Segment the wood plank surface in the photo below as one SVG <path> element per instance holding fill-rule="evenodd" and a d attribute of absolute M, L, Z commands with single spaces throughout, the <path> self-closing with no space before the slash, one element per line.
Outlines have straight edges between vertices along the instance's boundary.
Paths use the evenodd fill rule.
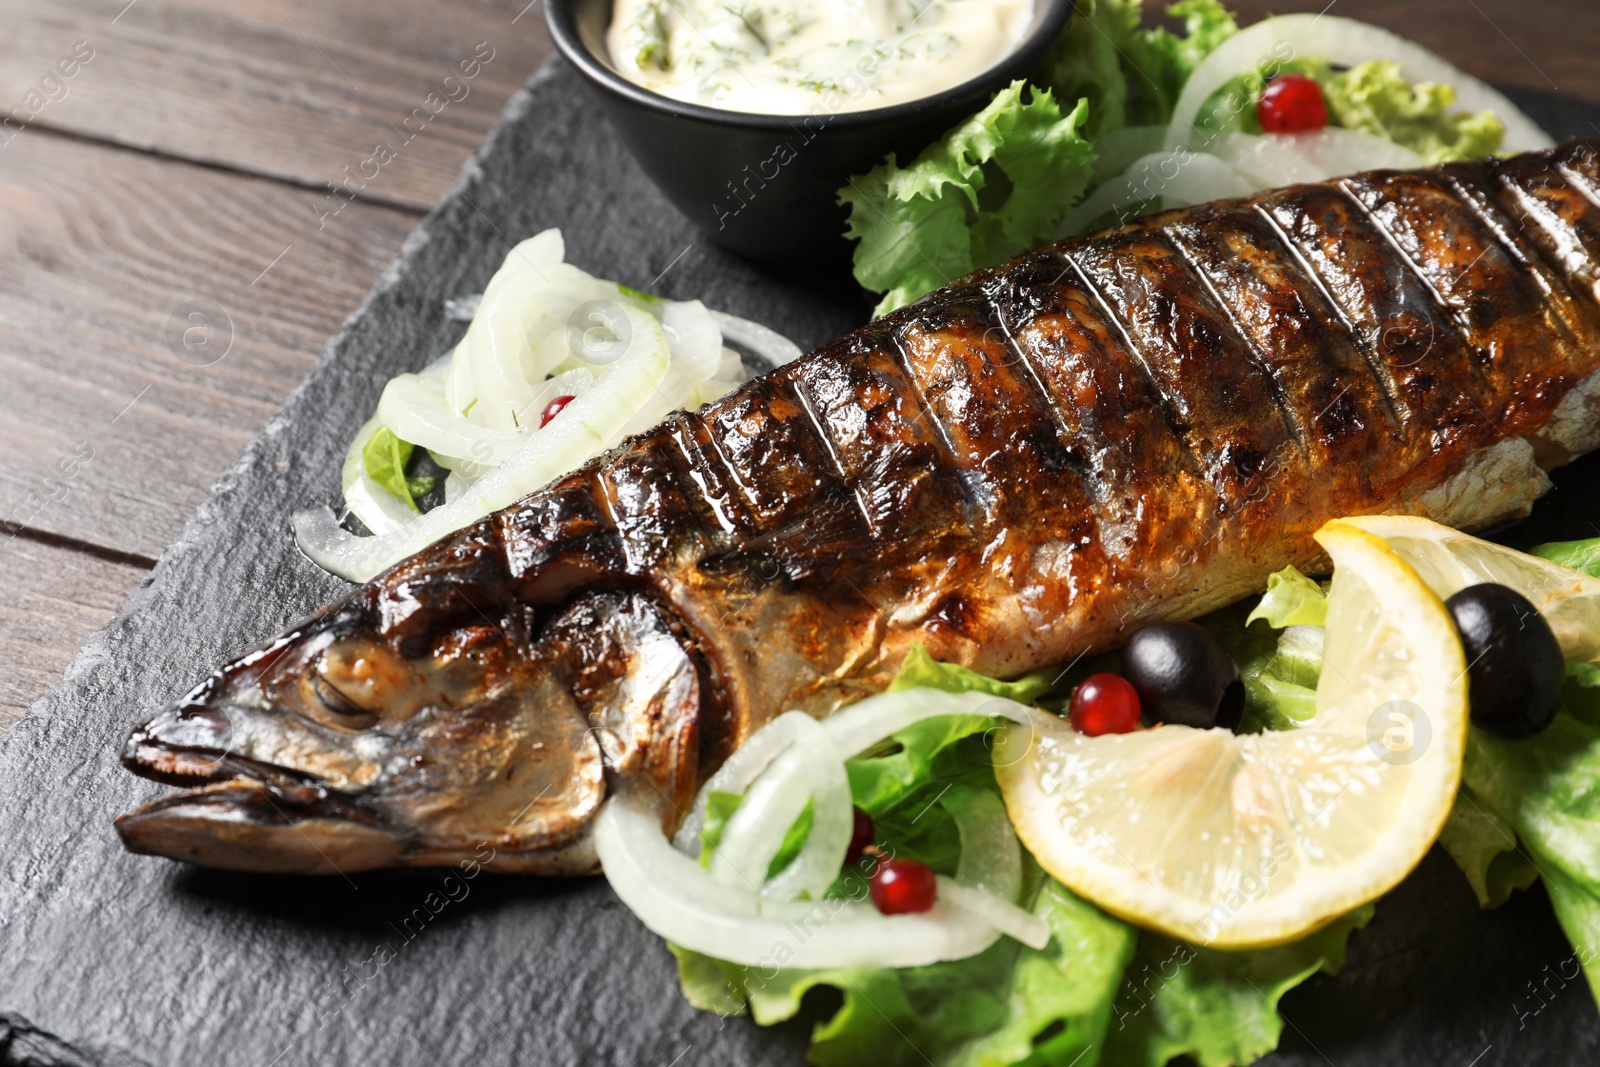
<path fill-rule="evenodd" d="M 0 535 L 0 582 L 4 603 L 0 635 L 0 706 L 0 736 L 37 699 L 55 685 L 77 649 L 98 629 L 148 572 L 143 568 L 29 540 Z"/>
<path fill-rule="evenodd" d="M 506 101 L 551 51 L 541 7 L 527 0 L 376 0 L 7 0 L 0 37 L 0 114 L 19 108 L 27 125 L 68 131 L 136 148 L 216 163 L 320 188 L 358 172 L 380 142 L 398 151 L 359 192 L 370 199 L 430 208 L 486 133 Z M 55 65 L 64 59 L 75 75 L 46 83 Z M 73 64 L 80 41 L 90 57 Z"/>
<path fill-rule="evenodd" d="M 398 250 L 416 217 L 390 208 L 354 202 L 319 229 L 313 191 L 53 136 L 28 133 L 0 151 L 0 304 L 0 448 L 0 520 L 139 556 L 156 558 L 243 444 L 255 435 Z"/>

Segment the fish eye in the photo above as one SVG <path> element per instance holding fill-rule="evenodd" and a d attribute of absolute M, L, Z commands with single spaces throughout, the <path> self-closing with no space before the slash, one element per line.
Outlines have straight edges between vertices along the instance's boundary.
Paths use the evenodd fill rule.
<path fill-rule="evenodd" d="M 347 729 L 364 729 L 376 723 L 376 716 L 371 712 L 357 705 L 324 675 L 320 667 L 309 672 L 310 688 L 315 700 L 311 710 L 327 713 L 325 718 L 320 715 L 313 716 L 330 725 Z"/>

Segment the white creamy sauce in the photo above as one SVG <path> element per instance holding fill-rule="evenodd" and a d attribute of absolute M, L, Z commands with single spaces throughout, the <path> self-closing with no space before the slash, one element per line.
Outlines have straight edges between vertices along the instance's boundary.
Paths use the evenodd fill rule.
<path fill-rule="evenodd" d="M 790 115 L 860 111 L 921 98 L 965 82 L 992 67 L 1016 48 L 1033 15 L 1032 0 L 616 0 L 607 42 L 615 66 L 626 78 L 655 92 L 689 103 L 743 112 Z"/>

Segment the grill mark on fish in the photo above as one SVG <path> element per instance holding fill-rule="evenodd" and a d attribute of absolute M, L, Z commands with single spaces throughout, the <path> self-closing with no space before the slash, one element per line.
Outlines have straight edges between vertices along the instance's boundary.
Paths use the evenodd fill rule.
<path fill-rule="evenodd" d="M 1546 314 L 1555 316 L 1558 327 L 1571 344 L 1581 344 L 1592 331 L 1592 315 L 1587 315 L 1577 302 L 1562 267 L 1553 261 L 1543 246 L 1525 233 L 1518 233 L 1507 214 L 1498 184 L 1480 171 L 1444 167 L 1442 172 L 1449 182 L 1451 190 L 1528 274 L 1539 289 Z"/>
<path fill-rule="evenodd" d="M 1552 156 L 1559 172 L 1566 182 L 1596 208 L 1600 208 L 1600 179 L 1584 174 L 1573 162 L 1570 157 L 1575 154 L 1582 162 L 1592 169 L 1597 169 L 1593 141 L 1556 149 Z"/>
<path fill-rule="evenodd" d="M 1064 252 L 1063 256 L 1086 294 L 1093 300 L 1104 320 L 1115 332 L 1121 343 L 1121 351 L 1129 362 L 1137 371 L 1165 422 L 1167 431 L 1194 468 L 1199 469 L 1199 460 L 1184 432 L 1184 423 L 1174 401 L 1132 338 L 1129 326 L 1113 307 L 1107 296 L 1085 270 L 1080 262 L 1069 252 Z"/>
<path fill-rule="evenodd" d="M 1250 204 L 1250 211 L 1264 223 L 1284 255 L 1288 257 L 1320 298 L 1320 304 L 1330 312 L 1343 334 L 1338 340 L 1349 344 L 1359 355 L 1381 400 L 1387 422 L 1397 437 L 1404 426 L 1399 397 L 1393 380 L 1380 369 L 1375 350 L 1360 342 L 1358 326 L 1335 297 L 1326 280 L 1321 277 L 1303 251 L 1290 236 L 1280 221 L 1259 200 Z"/>
<path fill-rule="evenodd" d="M 804 361 L 796 366 L 795 380 L 846 484 L 855 491 L 875 540 L 888 543 L 916 536 L 919 531 L 966 530 L 963 501 L 951 499 L 946 487 L 958 481 L 931 428 L 924 424 L 914 390 L 901 369 L 889 327 L 878 324 L 820 351 L 835 357 Z"/>
<path fill-rule="evenodd" d="M 1210 286 L 1214 297 L 1276 384 L 1281 403 L 1301 430 L 1296 438 L 1310 472 L 1319 476 L 1342 476 L 1361 467 L 1344 462 L 1349 448 L 1370 449 L 1390 444 L 1388 425 L 1393 415 L 1380 384 L 1338 313 L 1320 297 L 1322 290 L 1305 272 L 1269 218 L 1250 208 L 1227 213 L 1198 215 L 1172 227 L 1173 238 Z"/>
<path fill-rule="evenodd" d="M 820 716 L 885 687 L 916 643 L 936 657 L 1005 678 L 1114 645 L 1131 625 L 1194 616 L 1260 589 L 1270 571 L 1318 561 L 1312 531 L 1335 514 L 1439 508 L 1464 527 L 1502 520 L 1528 496 L 1467 484 L 1499 437 L 1528 438 L 1554 463 L 1600 443 L 1600 404 L 1589 404 L 1600 366 L 1600 170 L 1587 144 L 1514 160 L 1454 166 L 1419 177 L 1379 174 L 1156 216 L 1104 235 L 1060 243 L 973 276 L 641 436 L 397 566 L 258 654 L 235 661 L 133 737 L 123 759 L 140 774 L 206 783 L 118 821 L 129 848 L 247 869 L 318 871 L 459 862 L 487 844 L 504 871 L 591 873 L 590 821 L 607 793 L 656 796 L 664 827 L 676 823 L 683 797 L 761 724 L 790 707 Z M 1528 456 L 1514 439 L 1492 454 Z"/>
<path fill-rule="evenodd" d="M 811 399 L 797 381 L 794 385 L 794 394 L 797 402 L 807 417 L 810 430 L 821 451 L 827 458 L 832 477 L 847 490 L 868 537 L 876 537 L 877 533 L 870 508 L 860 489 L 849 479 L 843 462 L 830 438 L 825 431 L 821 415 L 816 409 Z"/>
<path fill-rule="evenodd" d="M 1074 471 L 1081 480 L 1086 470 L 1085 459 L 1058 404 L 1052 401 L 1042 369 L 1019 342 L 998 301 L 996 290 L 1002 283 L 989 278 L 982 284 L 986 307 L 986 316 L 1000 333 L 1012 358 L 1009 362 L 1022 368 L 1020 379 L 1032 398 L 1032 402 L 1050 423 L 1065 467 Z M 1052 261 L 1050 269 L 1059 268 L 1055 280 L 1059 281 L 1070 269 Z M 1012 274 L 1035 268 L 1032 262 L 1019 262 Z"/>
<path fill-rule="evenodd" d="M 1559 170 L 1542 157 L 1519 157 L 1507 162 L 1506 167 L 1495 174 L 1494 183 L 1502 201 L 1509 199 L 1513 205 L 1512 213 L 1520 218 L 1533 217 L 1538 226 L 1529 235 L 1557 264 L 1572 286 L 1575 297 L 1600 295 L 1600 209 L 1563 177 Z"/>
<path fill-rule="evenodd" d="M 1355 205 L 1373 231 L 1381 238 L 1409 274 L 1419 283 L 1418 290 L 1427 296 L 1435 314 L 1430 316 L 1430 346 L 1438 340 L 1437 333 L 1441 325 L 1449 330 L 1453 347 L 1460 353 L 1477 354 L 1478 358 L 1468 358 L 1461 362 L 1473 380 L 1475 395 L 1468 394 L 1480 415 L 1489 418 L 1483 411 L 1482 402 L 1487 397 L 1492 386 L 1484 371 L 1482 354 L 1478 353 L 1456 316 L 1455 311 L 1440 293 L 1433 280 L 1393 232 L 1349 183 L 1348 178 L 1333 182 L 1333 188 Z"/>
<path fill-rule="evenodd" d="M 1340 185 L 1358 199 L 1405 256 L 1457 328 L 1485 382 L 1489 399 L 1483 413 L 1497 427 L 1521 405 L 1548 407 L 1546 378 L 1539 373 L 1548 343 L 1550 319 L 1547 303 L 1490 228 L 1479 223 L 1441 177 L 1396 173 L 1345 179 Z"/>
<path fill-rule="evenodd" d="M 1385 380 L 1395 400 L 1405 442 L 1437 452 L 1476 442 L 1486 421 L 1477 402 L 1482 386 L 1475 380 L 1458 336 L 1401 253 L 1371 222 L 1360 206 L 1335 185 L 1297 187 L 1263 197 L 1262 202 L 1322 280 L 1347 321 L 1353 324 L 1351 335 L 1368 353 L 1368 361 Z M 1430 436 L 1425 446 L 1418 439 L 1423 432 Z"/>
<path fill-rule="evenodd" d="M 950 423 L 940 417 L 929 397 L 929 389 L 937 387 L 939 383 L 923 375 L 931 369 L 918 367 L 906 346 L 904 329 L 890 333 L 887 348 L 892 354 L 897 368 L 904 377 L 918 412 L 913 421 L 925 424 L 932 432 L 933 439 L 944 463 L 952 471 L 961 490 L 962 504 L 967 525 L 975 529 L 986 529 L 994 516 L 995 494 L 991 485 L 985 483 L 971 458 L 958 450 L 956 435 L 959 431 Z M 909 324 L 905 330 L 915 328 Z"/>
<path fill-rule="evenodd" d="M 984 559 L 1006 559 L 1002 581 L 1014 588 L 1033 567 L 1080 568 L 1089 560 L 1103 560 L 1099 526 L 1083 483 L 1082 470 L 1060 438 L 1052 409 L 997 322 L 998 313 L 979 280 L 936 316 L 910 321 L 897 335 L 911 374 L 920 384 L 928 409 L 946 430 L 957 464 L 989 492 L 991 502 L 985 527 L 974 535 L 982 540 Z M 975 606 L 981 599 L 950 591 L 929 610 L 930 626 L 936 634 L 954 639 L 970 637 L 988 614 Z M 1032 483 L 1029 493 L 1021 494 L 1017 488 Z"/>
<path fill-rule="evenodd" d="M 1176 423 L 1205 477 L 1214 485 L 1229 517 L 1237 512 L 1254 488 L 1260 471 L 1288 437 L 1279 408 L 1273 403 L 1262 372 L 1229 339 L 1233 333 L 1222 313 L 1212 304 L 1165 231 L 1123 231 L 1085 242 L 1072 258 L 1106 300 L 1173 409 Z"/>
<path fill-rule="evenodd" d="M 997 314 L 1019 350 L 1036 370 L 1060 422 L 1068 426 L 1069 450 L 1082 457 L 1085 484 L 1098 524 L 1098 537 L 1113 570 L 1134 544 L 1164 539 L 1170 529 L 1211 522 L 1220 504 L 1212 486 L 1202 478 L 1194 458 L 1163 409 L 1146 370 L 1127 349 L 1100 302 L 1066 259 L 1050 250 L 990 287 Z M 1182 488 L 1171 496 L 1154 493 L 1163 478 Z M 1188 502 L 1188 511 L 1173 505 L 1172 496 Z M 1036 272 L 1052 276 L 1047 283 Z"/>
<path fill-rule="evenodd" d="M 1241 323 L 1237 309 L 1222 298 L 1215 280 L 1198 259 L 1192 245 L 1185 240 L 1185 226 L 1174 223 L 1167 234 L 1185 265 L 1202 286 L 1212 308 L 1227 324 L 1250 363 L 1262 377 L 1269 395 L 1277 408 L 1288 436 L 1303 452 L 1307 451 L 1306 429 L 1298 414 L 1290 407 L 1282 383 L 1274 372 L 1270 361 Z"/>
<path fill-rule="evenodd" d="M 696 491 L 694 496 L 719 531 L 730 538 L 742 532 L 754 532 L 747 513 L 738 510 L 728 486 L 732 478 L 725 464 L 702 451 L 697 435 L 704 432 L 704 425 L 694 413 L 682 413 L 672 419 L 670 439 L 675 448 L 682 475 L 694 484 Z M 707 447 L 713 447 L 708 440 Z"/>

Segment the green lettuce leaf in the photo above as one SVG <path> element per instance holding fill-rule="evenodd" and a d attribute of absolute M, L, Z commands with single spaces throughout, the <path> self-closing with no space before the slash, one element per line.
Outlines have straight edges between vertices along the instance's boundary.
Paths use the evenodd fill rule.
<path fill-rule="evenodd" d="M 1523 852 L 1544 880 L 1558 919 L 1578 953 L 1594 995 L 1600 1000 L 1600 726 L 1585 723 L 1564 712 L 1541 734 L 1522 740 L 1506 740 L 1475 728 L 1470 733 L 1462 780 L 1479 805 L 1514 830 Z"/>
<path fill-rule="evenodd" d="M 1574 541 L 1545 543 L 1528 550 L 1530 554 L 1585 573 L 1593 577 L 1600 577 L 1600 537 Z"/>
<path fill-rule="evenodd" d="M 1449 85 L 1430 83 L 1410 83 L 1401 76 L 1399 64 L 1386 60 L 1374 60 L 1319 78 L 1331 119 L 1339 125 L 1384 137 L 1421 154 L 1431 165 L 1495 154 L 1502 146 L 1505 130 L 1503 122 L 1490 111 L 1475 113 L 1454 112 L 1455 90 Z"/>
<path fill-rule="evenodd" d="M 1117 1067 L 1160 1067 L 1178 1056 L 1189 1055 L 1202 1067 L 1225 1067 L 1249 1063 L 1276 1048 L 1284 1024 L 1276 1008 L 1283 995 L 1317 972 L 1333 973 L 1343 964 L 1348 934 L 1366 925 L 1375 910 L 1370 904 L 1298 942 L 1276 948 L 1242 952 L 1225 952 L 1191 945 L 1157 934 L 1141 933 L 1137 951 L 1118 992 L 1102 1064 Z"/>
<path fill-rule="evenodd" d="M 1327 610 L 1327 597 L 1320 585 L 1291 566 L 1269 576 L 1268 588 L 1258 605 L 1247 618 L 1247 624 L 1263 619 L 1276 630 L 1296 625 L 1325 626 Z"/>
<path fill-rule="evenodd" d="M 365 470 L 368 477 L 401 500 L 414 512 L 420 510 L 415 498 L 432 490 L 437 480 L 431 477 L 408 478 L 404 472 L 414 452 L 414 445 L 400 439 L 390 430 L 380 427 L 369 439 L 362 452 Z"/>
<path fill-rule="evenodd" d="M 1261 606 L 1247 613 L 1243 605 L 1235 605 L 1194 620 L 1212 632 L 1237 664 L 1245 693 L 1245 706 L 1237 730 L 1242 733 L 1299 728 L 1315 713 L 1315 692 L 1321 664 L 1321 628 L 1300 624 L 1278 632 L 1260 617 Z"/>
<path fill-rule="evenodd" d="M 1482 908 L 1493 908 L 1503 904 L 1514 890 L 1528 888 L 1537 878 L 1539 873 L 1518 849 L 1515 831 L 1507 821 L 1485 807 L 1464 784 L 1441 832 L 1439 843 L 1456 863 L 1468 880 Z"/>
<path fill-rule="evenodd" d="M 806 993 L 820 986 L 832 986 L 844 995 L 839 1011 L 815 1027 L 809 1061 L 824 1067 L 871 1064 L 889 1067 L 1069 1063 L 1099 1043 L 1109 1017 L 1112 997 L 1134 947 L 1134 932 L 1045 877 L 1030 863 L 1030 909 L 1048 922 L 1054 937 L 1043 950 L 1033 950 L 1007 938 L 969 959 L 918 968 L 760 971 L 718 962 L 674 946 L 685 994 L 696 1007 L 728 1014 L 750 1012 L 759 1024 L 768 1025 L 796 1016 Z"/>
<path fill-rule="evenodd" d="M 1064 115 L 1051 92 L 1016 80 L 980 112 L 952 129 L 910 163 L 901 165 L 892 154 L 868 174 L 853 178 L 839 193 L 840 202 L 851 207 L 847 236 L 859 241 L 854 260 L 855 277 L 865 288 L 885 294 L 874 314 L 882 316 L 979 267 L 990 266 L 1055 235 L 1055 226 L 1085 188 L 1093 167 L 1093 150 L 1079 131 L 1087 112 L 1081 103 Z"/>
<path fill-rule="evenodd" d="M 1031 703 L 1052 690 L 1057 672 L 1048 669 L 1032 672 L 1009 682 L 996 679 L 957 665 L 935 661 L 919 643 L 913 646 L 888 690 L 897 691 L 912 688 L 931 688 L 953 693 L 980 692 L 1026 704 Z"/>
<path fill-rule="evenodd" d="M 1054 49 L 1043 80 L 1061 100 L 1084 99 L 1089 106 L 1084 134 L 1093 139 L 1126 127 L 1167 124 L 1185 82 L 1202 59 L 1238 29 L 1234 16 L 1216 0 L 1184 0 L 1167 8 L 1167 14 L 1185 20 L 1185 34 L 1181 37 L 1161 28 L 1142 28 L 1143 0 L 1080 0 L 1076 13 Z"/>

